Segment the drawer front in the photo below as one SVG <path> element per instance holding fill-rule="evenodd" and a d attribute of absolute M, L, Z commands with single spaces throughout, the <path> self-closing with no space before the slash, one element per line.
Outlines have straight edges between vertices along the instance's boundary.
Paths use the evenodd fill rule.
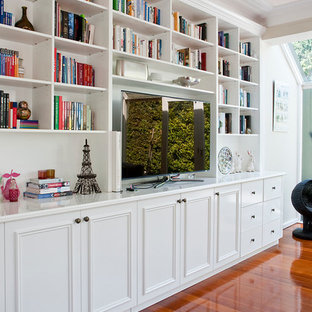
<path fill-rule="evenodd" d="M 281 214 L 281 200 L 280 198 L 272 200 L 268 201 L 267 201 L 263 203 L 263 223 L 266 224 L 274 220 L 280 220 Z"/>
<path fill-rule="evenodd" d="M 277 177 L 275 178 L 265 179 L 264 182 L 264 201 L 280 197 L 281 195 L 282 178 L 281 177 Z"/>
<path fill-rule="evenodd" d="M 262 203 L 261 203 L 249 206 L 242 209 L 242 219 L 241 230 L 244 231 L 248 230 L 255 227 L 263 225 L 262 224 Z"/>
<path fill-rule="evenodd" d="M 271 243 L 272 242 L 279 239 L 281 236 L 280 220 L 276 220 L 264 225 L 263 228 L 263 246 L 264 246 Z"/>
<path fill-rule="evenodd" d="M 263 180 L 257 180 L 259 181 L 255 181 L 244 183 L 242 185 L 242 207 L 262 202 L 263 198 Z"/>
<path fill-rule="evenodd" d="M 248 231 L 242 232 L 241 237 L 241 256 L 244 256 L 256 250 L 261 248 L 262 244 L 262 226 L 258 226 L 258 227 L 252 229 Z"/>

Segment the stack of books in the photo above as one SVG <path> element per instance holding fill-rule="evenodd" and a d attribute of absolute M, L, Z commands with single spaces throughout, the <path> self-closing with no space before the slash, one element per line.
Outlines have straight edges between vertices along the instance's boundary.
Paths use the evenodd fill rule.
<path fill-rule="evenodd" d="M 19 129 L 37 129 L 39 128 L 39 124 L 38 120 L 17 120 L 16 124 L 16 128 Z"/>
<path fill-rule="evenodd" d="M 4 11 L 4 0 L 0 0 L 0 23 L 3 24 L 11 26 L 15 24 L 15 20 L 13 14 L 8 12 Z"/>
<path fill-rule="evenodd" d="M 230 45 L 229 42 L 229 33 L 224 33 L 224 31 L 219 31 L 218 34 L 218 45 L 226 48 L 230 48 L 229 45 Z"/>
<path fill-rule="evenodd" d="M 251 56 L 251 43 L 249 42 L 240 42 L 239 48 L 239 52 L 245 55 L 250 56 Z"/>
<path fill-rule="evenodd" d="M 24 193 L 24 197 L 29 198 L 38 199 L 51 198 L 69 196 L 73 194 L 70 190 L 70 181 L 65 181 L 61 178 L 45 179 L 38 179 L 34 178 L 26 183 L 26 190 Z"/>
<path fill-rule="evenodd" d="M 88 22 L 83 15 L 79 15 L 69 12 L 60 9 L 60 5 L 56 1 L 55 6 L 55 36 L 82 42 L 86 43 L 93 44 L 94 40 L 95 26 L 89 23 Z"/>
<path fill-rule="evenodd" d="M 161 21 L 161 11 L 157 7 L 153 6 L 146 1 L 142 0 L 131 0 L 133 1 L 125 0 L 113 0 L 113 10 L 118 11 L 126 14 L 146 21 L 160 25 Z"/>
<path fill-rule="evenodd" d="M 250 92 L 247 91 L 241 88 L 240 91 L 240 106 L 243 107 L 251 107 L 251 96 Z"/>

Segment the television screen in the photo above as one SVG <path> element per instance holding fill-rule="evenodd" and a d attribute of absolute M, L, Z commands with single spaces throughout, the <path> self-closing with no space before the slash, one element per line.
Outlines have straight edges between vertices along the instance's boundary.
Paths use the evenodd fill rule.
<path fill-rule="evenodd" d="M 122 170 L 122 174 L 123 178 L 131 178 L 135 177 L 181 173 L 209 170 L 210 162 L 210 104 L 198 101 L 129 92 L 123 92 L 123 124 L 122 135 L 123 139 Z"/>

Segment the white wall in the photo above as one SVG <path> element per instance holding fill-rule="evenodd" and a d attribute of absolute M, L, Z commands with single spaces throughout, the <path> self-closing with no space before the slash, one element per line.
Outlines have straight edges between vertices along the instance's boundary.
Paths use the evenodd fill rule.
<path fill-rule="evenodd" d="M 301 105 L 300 100 L 300 96 L 301 88 L 298 84 L 280 46 L 276 45 L 271 45 L 263 41 L 261 50 L 262 54 L 261 79 L 262 125 L 262 158 L 264 170 L 283 171 L 287 174 L 284 178 L 284 217 L 283 215 L 284 227 L 299 217 L 291 203 L 291 193 L 294 187 L 301 178 L 301 174 L 298 169 L 298 163 L 300 161 L 300 154 L 298 151 L 299 142 L 298 141 L 298 109 Z M 275 80 L 288 83 L 290 88 L 289 97 L 289 129 L 287 133 L 273 132 L 272 127 L 273 99 L 273 81 Z"/>

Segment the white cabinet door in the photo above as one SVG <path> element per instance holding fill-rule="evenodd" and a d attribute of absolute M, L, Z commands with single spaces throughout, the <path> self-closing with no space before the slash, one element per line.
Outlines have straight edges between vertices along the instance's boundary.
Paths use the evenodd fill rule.
<path fill-rule="evenodd" d="M 234 185 L 215 189 L 215 226 L 216 226 L 214 235 L 216 239 L 215 248 L 216 246 L 215 257 L 215 264 L 217 268 L 236 259 L 239 257 L 240 245 L 240 203 L 239 199 L 240 187 L 239 185 Z"/>
<path fill-rule="evenodd" d="M 124 311 L 130 308 L 136 304 L 136 254 L 137 250 L 136 243 L 136 221 L 137 203 L 122 204 L 85 210 L 81 212 L 83 222 L 82 227 L 82 270 L 83 304 L 82 311 L 96 312 L 105 311 Z"/>
<path fill-rule="evenodd" d="M 5 252 L 6 274 L 6 312 L 72 312 L 81 311 L 80 297 L 80 224 L 75 223 L 75 219 L 80 217 L 80 212 L 55 215 L 5 223 Z"/>
<path fill-rule="evenodd" d="M 181 251 L 182 249 L 181 258 L 181 272 L 182 284 L 204 275 L 212 270 L 212 265 L 213 261 L 212 256 L 212 229 L 213 221 L 212 216 L 213 194 L 213 190 L 204 190 L 201 191 L 185 193 L 181 194 L 182 201 L 183 203 L 181 207 L 181 230 L 182 235 L 181 240 Z"/>
<path fill-rule="evenodd" d="M 5 311 L 5 276 L 4 274 L 5 270 L 4 263 L 5 265 L 4 252 L 4 224 L 0 224 L 0 311 Z"/>
<path fill-rule="evenodd" d="M 138 299 L 140 303 L 164 293 L 178 286 L 179 280 L 180 222 L 180 206 L 177 202 L 179 195 L 173 196 L 166 196 L 139 201 L 138 206 L 138 211 L 139 215 L 138 222 L 139 226 L 138 233 L 138 247 L 139 253 L 138 266 L 139 270 L 138 275 Z"/>

